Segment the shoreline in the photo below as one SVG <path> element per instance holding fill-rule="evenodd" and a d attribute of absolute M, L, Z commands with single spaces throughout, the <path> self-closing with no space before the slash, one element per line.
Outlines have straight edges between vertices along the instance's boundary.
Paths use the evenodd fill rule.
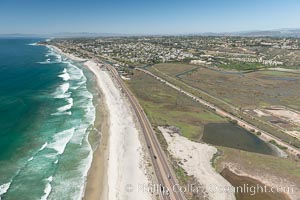
<path fill-rule="evenodd" d="M 90 200 L 91 199 L 95 200 L 100 199 L 108 199 L 108 190 L 109 192 L 108 183 L 108 173 L 109 163 L 108 158 L 110 153 L 109 130 L 110 127 L 109 114 L 107 106 L 107 99 L 106 101 L 101 88 L 96 74 L 99 70 L 95 71 L 96 67 L 89 63 L 94 61 L 88 59 L 79 58 L 71 54 L 67 54 L 63 52 L 58 48 L 54 46 L 49 46 L 56 51 L 65 56 L 75 61 L 88 61 L 84 62 L 84 66 L 88 68 L 93 74 L 96 79 L 95 80 L 96 84 L 94 85 L 101 95 L 102 100 L 96 99 L 99 103 L 96 108 L 96 118 L 94 128 L 101 130 L 101 136 L 96 148 L 94 148 L 92 153 L 93 155 L 92 162 L 89 169 L 86 177 L 86 181 L 84 186 L 84 190 L 82 194 L 82 199 Z M 240 176 L 242 175 L 246 176 L 250 178 L 254 178 L 245 173 L 240 173 L 236 174 Z M 235 169 L 232 165 L 229 169 L 235 172 Z M 89 136 L 89 142 L 92 147 L 90 139 L 90 134 Z M 255 180 L 262 181 L 256 177 L 255 177 Z M 98 114 L 101 113 L 101 116 Z"/>
<path fill-rule="evenodd" d="M 107 199 L 108 195 L 107 180 L 107 169 L 108 163 L 107 163 L 109 151 L 109 114 L 106 106 L 104 102 L 103 98 L 105 98 L 100 89 L 96 87 L 102 99 L 99 103 L 96 108 L 96 120 L 93 128 L 100 130 L 101 134 L 100 138 L 98 140 L 96 148 L 93 151 L 93 157 L 92 162 L 87 175 L 86 180 L 84 191 L 82 199 L 87 200 L 94 199 L 92 200 L 103 199 Z M 89 142 L 92 142 L 89 136 Z"/>
<path fill-rule="evenodd" d="M 108 199 L 108 178 L 107 174 L 108 168 L 109 144 L 109 114 L 105 99 L 103 92 L 100 87 L 98 80 L 94 72 L 86 63 L 82 64 L 92 73 L 95 79 L 95 83 L 94 85 L 102 100 L 97 99 L 98 103 L 99 103 L 96 107 L 96 118 L 94 128 L 100 131 L 100 137 L 98 137 L 98 141 L 91 141 L 91 136 L 89 132 L 88 140 L 91 146 L 92 147 L 92 142 L 98 143 L 94 149 L 92 148 L 92 161 L 87 174 L 86 174 L 83 193 L 82 194 L 81 199 L 88 200 L 92 199 L 95 200 L 102 200 Z M 46 47 L 52 49 L 58 53 L 74 61 L 82 62 L 84 61 L 88 61 L 88 59 L 79 58 L 71 54 L 65 53 L 57 47 L 52 45 L 46 45 Z"/>
<path fill-rule="evenodd" d="M 82 62 L 87 69 L 94 75 L 97 88 L 103 95 L 101 107 L 106 109 L 106 113 L 101 113 L 107 120 L 102 122 L 101 129 L 102 135 L 98 146 L 93 153 L 92 163 L 87 174 L 83 192 L 81 198 L 87 200 L 94 199 L 108 200 L 127 199 L 139 199 L 148 200 L 152 199 L 152 192 L 141 192 L 136 188 L 130 192 L 125 188 L 129 185 L 137 186 L 140 185 L 147 185 L 151 184 L 151 178 L 148 177 L 147 161 L 140 136 L 139 124 L 136 124 L 135 115 L 132 111 L 131 106 L 125 97 L 109 71 L 100 68 L 99 64 L 90 59 L 79 58 L 71 54 L 63 53 L 57 46 L 47 45 L 65 56 L 75 61 Z M 94 125 L 95 129 L 98 122 L 98 117 Z M 97 110 L 98 113 L 103 110 Z"/>
<path fill-rule="evenodd" d="M 152 199 L 152 194 L 148 192 L 140 192 L 136 186 L 141 185 L 147 185 L 151 183 L 147 175 L 147 170 L 145 156 L 140 138 L 140 133 L 134 120 L 134 114 L 132 111 L 129 103 L 114 80 L 109 71 L 100 68 L 100 65 L 89 59 L 85 64 L 96 76 L 99 84 L 99 87 L 105 95 L 105 103 L 108 109 L 110 118 L 109 129 L 109 157 L 107 167 L 107 182 L 108 194 L 107 196 L 109 200 L 126 199 L 139 199 L 148 200 Z M 133 191 L 128 191 L 127 186 L 132 185 L 133 187 Z"/>

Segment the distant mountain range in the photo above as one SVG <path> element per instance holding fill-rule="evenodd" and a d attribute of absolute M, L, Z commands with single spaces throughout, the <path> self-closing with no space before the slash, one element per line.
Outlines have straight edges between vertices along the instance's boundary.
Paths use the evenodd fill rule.
<path fill-rule="evenodd" d="M 275 30 L 261 30 L 249 31 L 235 32 L 217 33 L 204 33 L 200 35 L 206 35 L 225 36 L 233 36 L 252 37 L 300 37 L 300 29 L 279 29 Z"/>
<path fill-rule="evenodd" d="M 189 35 L 210 36 L 231 36 L 252 37 L 293 37 L 300 38 L 300 28 L 298 29 L 287 29 L 265 30 L 246 31 L 236 32 L 228 32 L 218 33 L 210 32 L 200 33 L 180 34 L 176 34 L 177 36 L 180 35 Z M 47 38 L 72 38 L 79 37 L 77 38 L 84 37 L 90 38 L 97 37 L 107 37 L 128 36 L 141 36 L 143 35 L 133 34 L 129 34 L 107 33 L 100 33 L 78 32 L 73 33 L 69 32 L 60 32 L 62 33 L 46 34 L 21 34 L 17 33 L 13 34 L 0 34 L 0 38 L 3 37 L 21 37 L 36 38 L 40 37 Z M 151 34 L 146 35 L 146 34 L 143 36 L 151 36 Z M 167 35 L 170 36 L 170 34 Z"/>

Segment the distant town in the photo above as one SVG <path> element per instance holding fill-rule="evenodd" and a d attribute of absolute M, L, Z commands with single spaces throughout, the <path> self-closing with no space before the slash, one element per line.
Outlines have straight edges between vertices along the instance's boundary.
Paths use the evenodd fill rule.
<path fill-rule="evenodd" d="M 194 64 L 195 65 L 204 65 L 208 67 L 212 67 L 241 70 L 254 70 L 262 68 L 278 67 L 289 68 L 298 68 L 300 65 L 300 40 L 296 38 L 246 37 L 188 36 L 162 36 L 156 37 L 110 37 L 70 39 L 57 39 L 50 41 L 65 52 L 71 53 L 81 57 L 108 59 L 123 67 L 138 66 L 150 64 L 174 62 Z"/>

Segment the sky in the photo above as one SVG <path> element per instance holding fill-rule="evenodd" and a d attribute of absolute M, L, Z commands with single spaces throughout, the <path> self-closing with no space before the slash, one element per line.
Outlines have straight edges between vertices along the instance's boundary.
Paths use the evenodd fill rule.
<path fill-rule="evenodd" d="M 0 0 L 0 34 L 20 33 L 25 34 L 49 34 L 65 32 L 117 33 L 120 34 L 179 34 L 212 32 L 226 32 L 260 30 L 268 30 L 286 28 L 300 28 L 300 0 Z"/>

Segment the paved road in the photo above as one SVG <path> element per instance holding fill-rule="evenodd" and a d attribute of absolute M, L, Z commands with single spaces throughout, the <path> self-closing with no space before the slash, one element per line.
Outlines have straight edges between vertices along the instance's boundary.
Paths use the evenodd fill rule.
<path fill-rule="evenodd" d="M 274 136 L 269 133 L 266 132 L 239 118 L 227 112 L 208 102 L 190 93 L 171 83 L 161 78 L 146 70 L 138 68 L 136 68 L 136 69 L 149 75 L 169 86 L 174 89 L 189 97 L 207 107 L 213 110 L 218 114 L 223 117 L 227 117 L 233 120 L 236 120 L 238 125 L 250 131 L 261 132 L 261 136 L 260 137 L 267 141 L 270 140 L 275 140 L 278 144 L 283 146 L 286 147 L 289 152 L 295 155 L 300 155 L 300 150 L 297 148 L 285 142 Z"/>
<path fill-rule="evenodd" d="M 147 117 L 142 108 L 135 97 L 123 82 L 115 68 L 110 65 L 105 64 L 106 68 L 110 71 L 117 81 L 126 95 L 134 110 L 139 121 L 144 134 L 146 143 L 149 150 L 152 163 L 157 177 L 158 183 L 160 186 L 160 192 L 159 190 L 160 199 L 169 200 L 186 200 L 183 194 L 174 189 L 178 184 L 176 177 L 172 169 L 168 164 L 168 160 L 165 154 L 162 149 L 153 129 Z"/>

